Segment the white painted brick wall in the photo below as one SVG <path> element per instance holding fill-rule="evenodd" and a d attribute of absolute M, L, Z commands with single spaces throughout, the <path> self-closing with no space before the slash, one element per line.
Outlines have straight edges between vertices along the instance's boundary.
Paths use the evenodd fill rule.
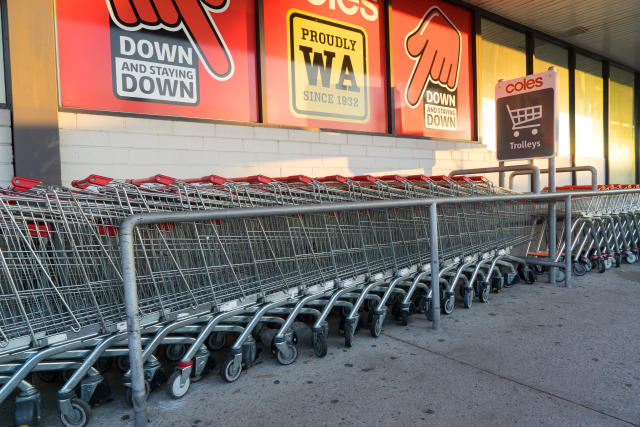
<path fill-rule="evenodd" d="M 13 160 L 12 139 L 11 116 L 11 111 L 7 109 L 1 109 L 0 112 L 0 186 L 7 186 L 14 174 Z"/>
<path fill-rule="evenodd" d="M 351 175 L 400 173 L 405 174 L 448 174 L 451 169 L 496 166 L 495 154 L 481 144 L 429 140 L 417 138 L 351 134 L 336 132 L 243 125 L 202 123 L 177 120 L 154 119 L 60 112 L 59 119 L 63 183 L 95 173 L 116 178 L 146 177 L 158 173 L 183 178 L 214 174 L 232 177 L 252 175 L 260 173 L 270 176 L 285 176 L 295 174 L 322 176 L 333 174 Z"/>

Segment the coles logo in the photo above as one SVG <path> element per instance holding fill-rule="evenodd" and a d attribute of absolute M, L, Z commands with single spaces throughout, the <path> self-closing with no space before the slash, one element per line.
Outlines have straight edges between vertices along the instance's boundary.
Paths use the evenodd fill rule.
<path fill-rule="evenodd" d="M 359 12 L 363 18 L 369 21 L 376 21 L 378 18 L 378 8 L 371 2 L 376 3 L 376 1 L 364 0 L 308 0 L 312 5 L 321 6 L 328 2 L 329 9 L 336 10 L 336 6 L 344 13 L 347 15 L 354 15 Z"/>
<path fill-rule="evenodd" d="M 514 83 L 510 83 L 506 86 L 505 91 L 510 94 L 516 92 L 514 93 L 520 92 L 524 90 L 529 90 L 543 86 L 543 77 L 536 77 L 535 79 L 533 78 L 528 79 L 523 77 L 523 80 Z"/>
<path fill-rule="evenodd" d="M 111 20 L 110 30 L 113 86 L 114 95 L 121 99 L 187 105 L 197 105 L 200 99 L 199 68 L 200 61 L 212 79 L 223 81 L 228 79 L 234 74 L 234 64 L 229 50 L 214 21 L 213 13 L 222 13 L 228 8 L 230 0 L 106 0 Z"/>

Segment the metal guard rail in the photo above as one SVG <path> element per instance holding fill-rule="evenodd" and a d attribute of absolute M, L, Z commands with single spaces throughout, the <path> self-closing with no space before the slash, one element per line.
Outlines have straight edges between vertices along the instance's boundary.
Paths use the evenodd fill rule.
<path fill-rule="evenodd" d="M 565 212 L 571 212 L 571 198 L 640 193 L 640 189 L 622 189 L 624 190 L 590 191 L 537 194 L 503 195 L 444 198 L 392 200 L 361 202 L 354 202 L 282 207 L 248 208 L 238 208 L 223 210 L 212 210 L 132 215 L 122 222 L 120 229 L 120 247 L 122 262 L 125 307 L 126 311 L 131 376 L 132 394 L 136 427 L 146 426 L 146 395 L 143 368 L 139 313 L 137 312 L 138 300 L 134 258 L 134 231 L 137 226 L 174 222 L 189 222 L 302 214 L 312 214 L 342 211 L 419 207 L 429 207 L 429 213 L 431 248 L 431 283 L 433 307 L 433 328 L 438 329 L 440 318 L 439 274 L 437 212 L 438 205 L 530 200 L 537 202 L 551 202 L 564 200 Z M 571 287 L 572 252 L 571 215 L 565 215 L 565 287 Z"/>

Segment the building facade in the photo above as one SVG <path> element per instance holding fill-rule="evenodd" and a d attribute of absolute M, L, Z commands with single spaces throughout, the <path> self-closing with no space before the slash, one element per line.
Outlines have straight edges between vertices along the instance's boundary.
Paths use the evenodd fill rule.
<path fill-rule="evenodd" d="M 442 175 L 454 169 L 497 166 L 494 87 L 499 79 L 511 79 L 555 67 L 558 74 L 559 108 L 557 166 L 592 165 L 598 169 L 600 183 L 638 183 L 639 175 L 640 74 L 631 60 L 625 64 L 501 17 L 474 4 L 433 0 L 197 0 L 180 2 L 100 0 L 6 0 L 1 3 L 4 41 L 0 123 L 0 183 L 6 185 L 14 174 L 62 184 L 93 174 L 125 179 L 160 173 L 182 179 L 212 174 L 233 177 L 263 174 L 268 176 L 309 175 L 413 174 Z M 559 176 L 558 184 L 587 183 L 588 177 Z"/>

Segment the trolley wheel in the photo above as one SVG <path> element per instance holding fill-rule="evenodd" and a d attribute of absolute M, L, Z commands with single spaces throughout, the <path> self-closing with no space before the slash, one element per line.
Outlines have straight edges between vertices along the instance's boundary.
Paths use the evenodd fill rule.
<path fill-rule="evenodd" d="M 463 295 L 463 299 L 465 308 L 469 309 L 472 306 L 474 293 L 472 289 L 465 289 Z"/>
<path fill-rule="evenodd" d="M 588 258 L 584 258 L 582 261 L 587 272 L 591 271 L 593 268 L 593 262 Z"/>
<path fill-rule="evenodd" d="M 247 368 L 252 366 L 256 358 L 257 354 L 257 345 L 255 341 L 245 342 L 242 346 L 242 362 Z"/>
<path fill-rule="evenodd" d="M 620 267 L 622 262 L 622 255 L 621 253 L 617 253 L 615 254 L 614 255 L 614 259 L 615 265 L 616 267 Z"/>
<path fill-rule="evenodd" d="M 282 365 L 289 365 L 295 362 L 297 358 L 298 354 L 298 350 L 296 345 L 294 344 L 287 343 L 287 348 L 286 352 L 278 351 L 276 357 L 278 362 Z"/>
<path fill-rule="evenodd" d="M 606 265 L 604 260 L 598 260 L 597 263 L 597 271 L 600 273 L 604 273 L 606 270 Z"/>
<path fill-rule="evenodd" d="M 455 297 L 456 296 L 452 295 L 447 297 L 447 296 L 443 297 L 442 301 L 441 302 L 441 310 L 443 314 L 449 315 L 453 312 L 455 304 Z"/>
<path fill-rule="evenodd" d="M 93 392 L 88 402 L 89 406 L 94 405 L 101 403 L 105 401 L 110 397 L 111 393 L 111 389 L 106 379 L 103 379 L 96 387 Z"/>
<path fill-rule="evenodd" d="M 409 312 L 404 310 L 401 312 L 400 321 L 401 325 L 403 326 L 407 326 L 408 324 L 408 320 Z"/>
<path fill-rule="evenodd" d="M 212 332 L 208 337 L 205 344 L 209 350 L 214 351 L 218 351 L 222 349 L 226 346 L 227 340 L 227 336 L 226 332 Z"/>
<path fill-rule="evenodd" d="M 625 255 L 625 262 L 629 264 L 632 264 L 638 261 L 638 257 L 635 253 L 631 252 L 627 252 Z"/>
<path fill-rule="evenodd" d="M 113 363 L 113 358 L 109 357 L 102 357 L 98 359 L 94 365 L 94 368 L 98 370 L 101 373 L 105 373 L 109 371 L 110 370 Z"/>
<path fill-rule="evenodd" d="M 230 383 L 236 381 L 239 377 L 242 371 L 242 367 L 240 363 L 236 365 L 235 358 L 230 354 L 225 361 L 222 367 L 221 371 L 221 375 L 224 380 Z"/>
<path fill-rule="evenodd" d="M 166 390 L 168 394 L 172 399 L 176 400 L 181 398 L 185 396 L 190 388 L 191 382 L 191 378 L 187 377 L 183 385 L 181 379 L 181 373 L 178 369 L 171 374 L 166 384 Z"/>
<path fill-rule="evenodd" d="M 566 274 L 565 275 L 565 270 L 560 268 L 556 270 L 556 272 L 555 279 L 556 283 L 564 282 Z"/>
<path fill-rule="evenodd" d="M 535 283 L 536 279 L 535 275 L 532 269 L 528 265 L 520 264 L 518 267 L 518 273 L 519 275 L 525 283 L 530 284 L 531 284 Z"/>
<path fill-rule="evenodd" d="M 27 401 L 16 402 L 14 409 L 14 425 L 17 427 L 35 427 L 37 422 L 36 412 L 36 402 L 31 400 L 25 400 Z"/>
<path fill-rule="evenodd" d="M 170 344 L 165 346 L 164 353 L 166 359 L 173 362 L 176 362 L 180 360 L 186 351 L 186 346 L 183 344 Z"/>
<path fill-rule="evenodd" d="M 53 382 L 59 377 L 60 371 L 55 370 L 52 370 L 48 371 L 41 371 L 37 372 L 37 375 L 39 379 L 43 382 L 47 383 L 51 383 Z"/>
<path fill-rule="evenodd" d="M 544 273 L 545 271 L 544 267 L 541 265 L 533 265 L 533 270 L 536 275 L 540 275 Z"/>
<path fill-rule="evenodd" d="M 124 373 L 128 371 L 129 369 L 129 356 L 118 356 L 116 360 L 116 365 L 118 369 Z"/>
<path fill-rule="evenodd" d="M 208 358 L 204 368 L 202 372 L 198 375 L 197 376 L 194 369 L 192 369 L 191 374 L 191 383 L 195 383 L 199 381 L 205 376 L 212 372 L 215 369 L 216 365 L 215 359 L 210 355 Z M 195 360 L 194 363 L 195 365 Z"/>
<path fill-rule="evenodd" d="M 385 314 L 375 314 L 372 316 L 372 320 L 369 326 L 370 326 L 370 333 L 372 337 L 377 338 L 381 333 L 385 317 Z"/>
<path fill-rule="evenodd" d="M 433 307 L 431 301 L 429 298 L 425 298 L 424 301 L 423 312 L 424 312 L 427 319 L 427 320 L 432 321 L 433 319 L 433 311 L 432 313 Z"/>
<path fill-rule="evenodd" d="M 479 291 L 478 298 L 479 302 L 484 303 L 488 303 L 491 289 L 491 287 L 488 282 L 482 281 L 484 282 L 480 282 L 479 287 Z"/>
<path fill-rule="evenodd" d="M 312 335 L 312 341 L 314 352 L 317 357 L 322 357 L 326 356 L 328 349 L 328 345 L 327 338 L 322 330 Z"/>
<path fill-rule="evenodd" d="M 91 407 L 88 403 L 81 399 L 77 398 L 73 398 L 71 401 L 71 405 L 73 410 L 73 416 L 69 418 L 61 412 L 60 417 L 62 424 L 66 427 L 83 427 L 87 425 L 90 419 L 91 415 Z"/>
<path fill-rule="evenodd" d="M 572 268 L 574 275 L 579 277 L 584 275 L 587 273 L 587 269 L 585 265 L 579 262 L 574 262 L 572 266 Z"/>
<path fill-rule="evenodd" d="M 605 269 L 608 270 L 612 268 L 613 266 L 613 259 L 610 257 L 606 257 L 603 262 Z"/>
<path fill-rule="evenodd" d="M 345 322 L 344 331 L 345 346 L 348 347 L 352 347 L 355 330 L 356 325 L 353 323 Z"/>

